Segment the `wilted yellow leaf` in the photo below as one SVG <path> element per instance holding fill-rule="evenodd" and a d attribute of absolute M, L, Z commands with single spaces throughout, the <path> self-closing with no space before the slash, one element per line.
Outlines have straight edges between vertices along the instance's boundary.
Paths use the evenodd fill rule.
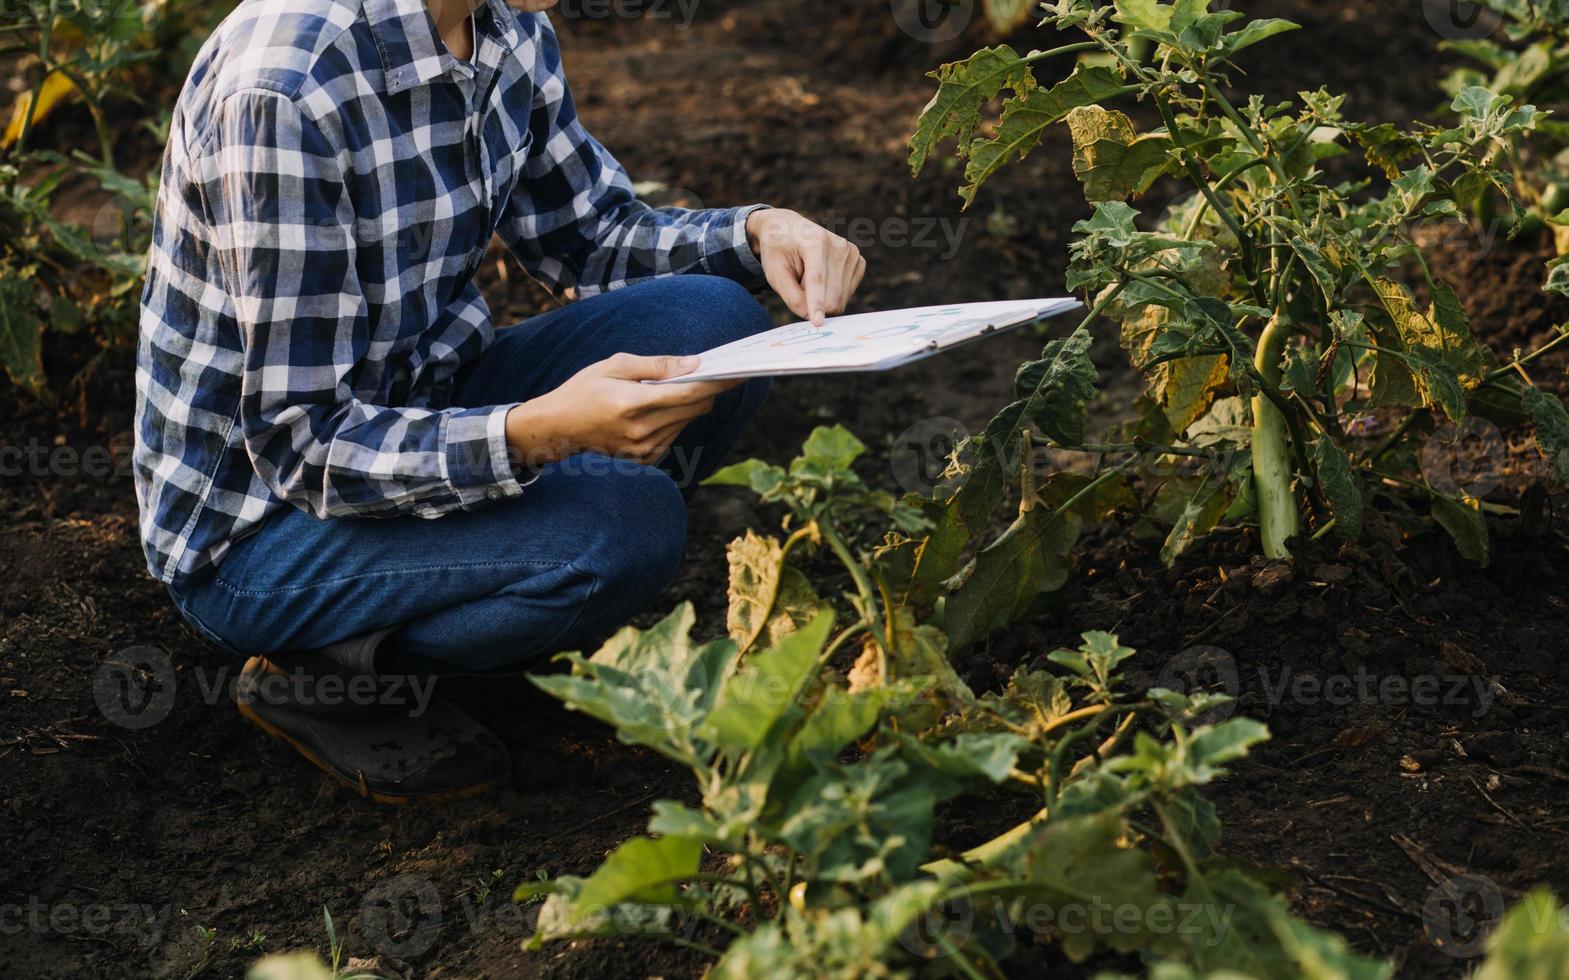
<path fill-rule="evenodd" d="M 34 127 L 42 121 L 65 100 L 76 93 L 76 86 L 66 75 L 56 72 L 48 76 L 39 90 L 36 110 L 33 110 L 32 91 L 27 91 L 18 96 L 13 108 L 11 119 L 4 134 L 0 139 L 0 148 L 7 148 L 13 145 L 20 139 L 30 111 L 32 112 Z"/>

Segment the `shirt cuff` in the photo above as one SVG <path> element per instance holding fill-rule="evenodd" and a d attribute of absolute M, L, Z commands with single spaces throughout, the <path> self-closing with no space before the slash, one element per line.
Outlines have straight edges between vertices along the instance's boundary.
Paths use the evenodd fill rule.
<path fill-rule="evenodd" d="M 751 288 L 759 288 L 767 282 L 760 260 L 750 246 L 746 230 L 747 220 L 752 213 L 770 207 L 762 203 L 728 210 L 728 217 L 717 220 L 710 225 L 705 235 L 702 265 L 706 273 L 733 279 Z"/>
<path fill-rule="evenodd" d="M 486 499 L 495 500 L 521 495 L 527 483 L 519 481 L 513 466 L 506 436 L 505 422 L 512 404 L 451 412 L 447 419 L 445 434 L 445 456 L 448 482 L 465 503 Z"/>

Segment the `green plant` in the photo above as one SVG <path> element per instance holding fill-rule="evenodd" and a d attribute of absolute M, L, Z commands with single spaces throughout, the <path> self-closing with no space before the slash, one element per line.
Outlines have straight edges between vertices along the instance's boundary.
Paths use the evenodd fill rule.
<path fill-rule="evenodd" d="M 1268 735 L 1262 724 L 1243 717 L 1205 722 L 1226 697 L 1153 689 L 1134 699 L 1123 690 L 1121 667 L 1135 653 L 1106 632 L 1085 633 L 1080 647 L 1051 652 L 1048 670 L 1018 669 L 1002 691 L 976 695 L 954 674 L 935 610 L 910 605 L 911 546 L 926 547 L 938 529 L 917 515 L 918 499 L 898 500 L 869 488 L 851 469 L 864 448 L 847 430 L 818 428 L 788 468 L 751 460 L 717 473 L 711 482 L 748 486 L 785 509 L 784 540 L 751 533 L 731 545 L 728 638 L 693 640 L 694 612 L 687 604 L 647 631 L 625 628 L 591 656 L 563 654 L 571 672 L 532 678 L 544 691 L 613 727 L 621 741 L 650 748 L 691 771 L 699 803 L 654 802 L 647 834 L 624 842 L 593 873 L 522 884 L 514 899 L 542 903 L 528 948 L 579 937 L 646 935 L 683 945 L 711 959 L 710 978 L 997 976 L 1024 942 L 1054 943 L 1070 958 L 1137 953 L 1156 979 L 1389 977 L 1390 967 L 1352 952 L 1341 939 L 1291 916 L 1266 875 L 1220 855 L 1218 817 L 1201 790 Z M 1550 897 L 1536 896 L 1499 931 L 1489 969 L 1545 968 L 1568 942 Z M 1035 814 L 983 844 L 964 848 L 942 839 L 938 805 L 961 796 L 1017 799 Z M 1039 509 L 1065 514 L 1094 496 L 1094 478 L 1080 477 L 1077 503 Z M 812 582 L 845 584 L 842 599 L 820 597 Z M 837 576 L 815 562 L 822 551 L 837 559 Z M 872 514 L 884 514 L 889 528 L 878 544 Z"/>
<path fill-rule="evenodd" d="M 1228 966 L 1258 976 L 1295 977 L 1315 957 L 1344 966 L 1336 976 L 1383 976 L 1386 971 L 1347 952 L 1342 942 L 1296 921 L 1255 879 L 1213 855 L 1219 826 L 1199 790 L 1266 733 L 1247 718 L 1190 727 L 1193 715 L 1214 705 L 1158 689 L 1139 701 L 1120 695 L 1118 665 L 1133 653 L 1104 632 L 1087 634 L 1082 648 L 1052 654 L 1062 672 L 1020 671 L 1001 694 L 973 698 L 934 732 L 913 734 L 888 721 L 919 702 L 934 680 L 920 677 L 856 692 L 846 678 L 826 669 L 835 645 L 830 612 L 741 662 L 734 640 L 691 641 L 692 611 L 685 607 L 648 631 L 625 630 L 589 659 L 571 654 L 572 674 L 536 678 L 536 683 L 571 706 L 613 725 L 623 740 L 654 749 L 691 768 L 703 802 L 695 809 L 670 800 L 655 803 L 648 834 L 621 844 L 593 874 L 520 887 L 518 899 L 548 891 L 533 942 L 597 935 L 653 934 L 715 957 L 711 977 L 896 976 L 928 957 L 939 957 L 948 975 L 993 976 L 1018 942 L 1009 927 L 1031 909 L 1116 909 L 1117 923 L 1097 919 L 1080 932 L 1063 915 L 1059 943 L 1076 960 L 1097 950 L 1140 951 L 1208 969 Z M 1037 817 L 979 847 L 935 861 L 934 808 L 946 798 L 1013 786 L 1044 804 Z M 957 917 L 964 921 L 963 936 L 921 931 Z M 682 931 L 683 919 L 704 933 Z"/>
<path fill-rule="evenodd" d="M 1485 564 L 1490 550 L 1482 503 L 1462 490 L 1428 485 L 1418 461 L 1419 438 L 1439 424 L 1480 416 L 1514 427 L 1529 418 L 1557 479 L 1569 478 L 1569 417 L 1558 398 L 1530 386 L 1526 368 L 1569 334 L 1505 363 L 1476 341 L 1455 291 L 1431 268 L 1410 233 L 1417 222 L 1457 220 L 1485 194 L 1509 195 L 1510 175 L 1494 164 L 1506 146 L 1538 127 L 1540 113 L 1474 85 L 1456 94 L 1451 125 L 1370 125 L 1345 118 L 1342 97 L 1322 90 L 1279 104 L 1228 96 L 1236 54 L 1296 26 L 1281 20 L 1249 20 L 1240 11 L 1210 11 L 1208 0 L 1118 0 L 1112 5 L 1070 0 L 1042 5 L 1047 26 L 1084 33 L 1088 40 L 1022 56 L 1002 45 L 933 72 L 939 86 L 911 138 L 911 167 L 919 172 L 939 142 L 953 137 L 967 161 L 962 196 L 969 203 L 989 176 L 1035 147 L 1049 126 L 1066 124 L 1073 141 L 1073 167 L 1095 212 L 1075 227 L 1068 287 L 1088 294 L 1094 311 L 1070 336 L 1020 372 L 1019 396 L 968 448 L 971 476 L 943 505 L 928 585 L 953 573 L 954 555 L 986 526 L 1032 437 L 1106 458 L 1208 461 L 1195 470 L 1155 481 L 1149 510 L 1172 526 L 1162 553 L 1168 563 L 1223 521 L 1256 515 L 1263 553 L 1282 559 L 1306 522 L 1312 533 L 1360 537 L 1370 502 L 1408 520 L 1412 492 L 1468 557 Z M 1121 345 L 1149 382 L 1150 402 L 1108 442 L 1088 443 L 1081 408 L 1095 392 L 1089 329 L 1102 316 L 1121 323 Z M 1170 176 L 1190 189 L 1144 231 L 1128 201 Z M 1042 534 L 1023 549 L 1007 533 L 976 557 L 1017 570 L 1043 551 Z M 1374 413 L 1388 422 L 1389 435 L 1369 445 L 1357 431 Z M 1117 103 L 1141 106 L 1160 123 L 1143 132 Z M 1004 95 L 994 132 L 982 133 L 984 107 Z M 1072 68 L 1048 85 L 1035 72 L 1066 58 Z M 1007 615 L 988 615 L 967 639 L 1006 624 Z"/>
<path fill-rule="evenodd" d="M 1267 734 L 1260 723 L 1240 718 L 1209 726 L 1196 719 L 1225 699 L 1155 690 L 1136 700 L 1120 691 L 1120 665 L 1134 653 L 1105 633 L 1086 633 L 1082 647 L 1052 653 L 1053 672 L 1020 670 L 1001 693 L 977 695 L 953 673 L 943 631 L 909 602 L 910 549 L 933 532 L 916 505 L 867 488 L 851 469 L 864 447 L 841 427 L 816 429 L 789 468 L 749 460 L 716 474 L 712 482 L 747 486 L 787 509 L 784 540 L 751 533 L 731 545 L 729 637 L 702 644 L 690 638 L 695 616 L 688 605 L 647 631 L 626 628 L 590 657 L 567 653 L 571 673 L 536 677 L 535 683 L 573 708 L 612 724 L 621 740 L 655 750 L 691 770 L 702 802 L 695 808 L 669 800 L 655 803 L 648 834 L 623 844 L 591 875 L 520 886 L 518 901 L 547 895 L 531 945 L 572 937 L 634 933 L 660 936 L 713 957 L 712 977 L 901 976 L 933 958 L 944 975 L 993 976 L 1018 945 L 1012 923 L 1045 909 L 1120 909 L 1121 919 L 1077 930 L 1060 921 L 1056 941 L 1076 960 L 1100 950 L 1134 951 L 1202 967 L 1232 966 L 1260 976 L 1294 976 L 1311 956 L 1344 965 L 1342 976 L 1382 976 L 1382 968 L 1349 954 L 1341 941 L 1296 922 L 1255 878 L 1214 854 L 1219 825 L 1199 790 Z M 1036 815 L 981 846 L 960 850 L 938 839 L 934 816 L 940 802 L 972 793 L 1012 793 L 1032 802 Z M 846 589 L 842 602 L 820 597 L 803 570 L 813 551 L 833 555 Z M 883 514 L 890 529 L 875 544 L 869 514 Z M 956 916 L 965 923 L 962 932 L 929 929 Z"/>
<path fill-rule="evenodd" d="M 1559 0 L 1480 0 L 1480 5 L 1498 14 L 1501 28 L 1488 37 L 1447 41 L 1441 47 L 1462 55 L 1476 64 L 1453 72 L 1443 83 L 1452 97 L 1472 86 L 1482 86 L 1498 94 L 1558 112 L 1569 105 L 1569 6 Z M 1513 177 L 1514 197 L 1530 213 L 1516 217 L 1532 225 L 1553 224 L 1560 254 L 1569 251 L 1569 120 L 1542 118 L 1532 132 L 1499 148 L 1500 165 L 1506 167 Z M 1487 194 L 1476 203 L 1476 214 L 1485 222 L 1497 221 L 1500 197 Z"/>
<path fill-rule="evenodd" d="M 96 351 L 75 375 L 79 380 L 95 368 L 106 353 L 126 348 L 136 334 L 136 308 L 159 173 L 155 167 L 141 180 L 119 171 L 115 152 L 126 128 L 110 121 L 118 103 L 136 99 L 131 79 L 147 76 L 155 60 L 174 82 L 195 51 L 189 50 L 232 4 L 201 4 L 188 0 L 99 0 L 90 4 L 65 0 L 38 0 L 7 6 L 0 18 L 0 57 L 17 60 L 21 78 L 30 83 L 16 101 L 0 138 L 0 365 L 13 382 L 41 400 L 53 398 L 44 369 L 41 340 L 46 326 L 56 333 L 85 335 Z M 86 107 L 97 144 L 93 153 L 76 150 L 65 154 L 39 146 L 40 127 L 62 106 L 77 101 Z M 90 180 L 111 198 L 88 228 L 59 218 L 57 196 L 66 181 Z M 160 109 L 139 124 L 163 142 L 168 112 Z"/>
<path fill-rule="evenodd" d="M 335 923 L 328 909 L 323 905 L 323 918 L 328 944 L 330 964 L 325 964 L 313 953 L 305 951 L 270 955 L 259 960 L 247 970 L 246 980 L 384 980 L 378 974 L 364 972 L 343 973 L 344 957 L 344 943 L 337 934 Z"/>

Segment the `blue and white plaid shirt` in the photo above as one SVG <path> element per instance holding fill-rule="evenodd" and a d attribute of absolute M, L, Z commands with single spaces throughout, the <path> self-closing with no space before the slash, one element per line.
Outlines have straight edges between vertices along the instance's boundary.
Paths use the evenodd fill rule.
<path fill-rule="evenodd" d="M 437 36 L 423 0 L 245 0 L 204 46 L 175 109 L 162 176 L 140 329 L 135 470 L 143 542 L 152 574 L 173 584 L 219 562 L 231 544 L 280 507 L 294 505 L 319 516 L 412 514 L 430 518 L 524 493 L 508 459 L 503 422 L 509 406 L 450 408 L 452 376 L 492 343 L 492 316 L 472 280 L 492 235 L 498 233 L 529 272 L 553 287 L 590 295 L 648 277 L 694 270 L 758 284 L 762 271 L 744 235 L 749 208 L 718 210 L 653 209 L 637 200 L 623 168 L 580 125 L 563 74 L 556 37 L 545 15 L 519 14 L 499 0 L 480 5 L 473 62 L 451 57 Z"/>

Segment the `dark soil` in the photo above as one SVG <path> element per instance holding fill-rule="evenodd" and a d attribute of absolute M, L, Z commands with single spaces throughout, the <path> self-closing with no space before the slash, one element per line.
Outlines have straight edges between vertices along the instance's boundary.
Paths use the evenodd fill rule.
<path fill-rule="evenodd" d="M 584 873 L 645 822 L 652 799 L 690 793 L 681 774 L 512 683 L 456 691 L 509 742 L 517 764 L 511 784 L 496 795 L 460 804 L 394 809 L 365 804 L 244 724 L 221 692 L 235 666 L 189 633 L 142 567 L 130 481 L 121 461 L 129 430 L 129 356 L 106 360 L 81 396 L 45 409 L 0 390 L 3 444 L 37 448 L 38 471 L 1 479 L 0 706 L 0 977 L 233 977 L 261 952 L 328 945 L 321 912 L 330 911 L 349 957 L 380 956 L 383 973 L 437 977 L 695 976 L 699 960 L 637 939 L 520 951 L 533 911 L 510 903 L 512 887 L 541 873 Z M 1361 546 L 1304 545 L 1294 565 L 1258 565 L 1246 530 L 1216 537 L 1168 572 L 1140 527 L 1105 528 L 1079 550 L 1077 575 L 1050 611 L 960 665 L 976 684 L 992 683 L 1087 629 L 1111 629 L 1139 651 L 1133 684 L 1181 679 L 1197 645 L 1219 648 L 1245 712 L 1267 720 L 1276 737 L 1215 789 L 1230 853 L 1291 875 L 1294 908 L 1416 975 L 1460 976 L 1468 923 L 1422 911 L 1436 883 L 1467 873 L 1482 912 L 1542 880 L 1569 894 L 1569 741 L 1569 610 L 1559 585 L 1569 574 L 1562 527 L 1503 515 L 1493 519 L 1495 562 L 1478 571 L 1435 536 L 1400 541 L 1392 523 L 1377 522 Z M 658 181 L 673 202 L 716 204 L 763 200 L 825 218 L 842 232 L 873 222 L 864 308 L 1058 292 L 1069 225 L 1087 210 L 1055 141 L 995 181 L 970 213 L 960 214 L 951 167 L 910 180 L 902 144 L 929 90 L 919 73 L 991 39 L 980 26 L 946 45 L 919 44 L 900 32 L 884 5 L 837 0 L 807 9 L 793 0 L 713 1 L 682 31 L 667 19 L 562 19 L 563 45 L 582 115 L 640 181 Z M 884 376 L 782 382 L 742 452 L 784 459 L 816 423 L 842 420 L 874 447 L 868 464 L 888 486 L 888 441 L 921 418 L 948 415 L 976 428 L 1004 401 L 1015 365 L 1038 350 L 1041 337 L 1017 334 Z M 1409 5 L 1278 0 L 1249 11 L 1293 16 L 1309 28 L 1269 46 L 1250 82 L 1278 97 L 1324 83 L 1350 92 L 1352 114 L 1407 119 L 1437 105 L 1434 34 Z M 1539 297 L 1540 242 L 1446 245 L 1478 331 L 1504 351 L 1540 338 L 1567 312 Z M 693 600 L 709 633 L 722 623 L 725 541 L 776 520 L 740 494 L 713 493 L 693 503 L 688 568 L 650 615 Z M 125 724 L 105 658 L 136 645 L 168 651 L 174 698 Z M 483 273 L 499 321 L 525 317 L 552 302 L 498 257 Z M 990 802 L 950 807 L 944 822 L 959 838 L 1001 828 L 1014 814 Z M 1531 479 L 1528 450 L 1513 446 L 1494 500 L 1509 505 Z M 1105 346 L 1106 414 L 1138 389 Z M 50 368 L 65 376 L 79 351 L 51 345 Z M 410 915 L 401 925 L 373 913 L 391 904 Z M 1562 375 L 1562 361 L 1533 368 L 1545 382 Z M 1023 32 L 1012 43 L 1043 48 L 1049 40 Z"/>

